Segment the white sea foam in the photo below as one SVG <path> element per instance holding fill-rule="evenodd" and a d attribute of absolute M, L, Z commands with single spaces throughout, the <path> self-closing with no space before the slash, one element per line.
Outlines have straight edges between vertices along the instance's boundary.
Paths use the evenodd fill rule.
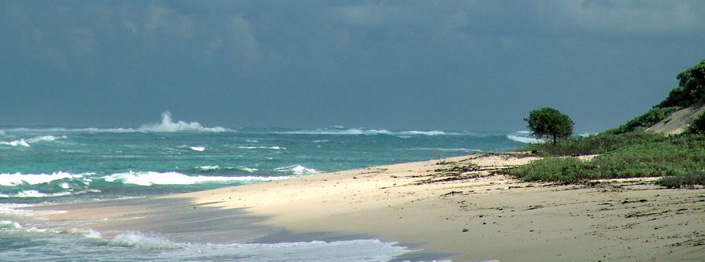
<path fill-rule="evenodd" d="M 82 236 L 87 238 L 98 239 L 102 238 L 102 237 L 100 233 L 89 228 L 69 228 L 59 232 L 60 234 L 75 235 Z"/>
<path fill-rule="evenodd" d="M 84 178 L 84 176 L 89 174 L 73 174 L 65 172 L 56 172 L 51 174 L 25 174 L 19 173 L 9 174 L 5 173 L 0 175 L 0 185 L 5 186 L 16 186 L 26 184 L 32 185 L 39 184 L 48 183 L 56 180 L 69 179 L 77 179 Z M 85 182 L 90 182 L 87 178 Z"/>
<path fill-rule="evenodd" d="M 286 148 L 277 146 L 273 146 L 269 147 L 265 146 L 238 146 L 239 149 L 246 149 L 250 150 L 257 149 L 262 149 L 279 150 L 286 150 Z"/>
<path fill-rule="evenodd" d="M 142 233 L 138 232 L 127 232 L 115 236 L 113 239 L 108 242 L 108 246 L 116 246 L 129 247 L 141 249 L 158 250 L 165 250 L 177 248 L 178 244 L 171 241 L 160 236 L 152 235 L 146 235 Z"/>
<path fill-rule="evenodd" d="M 188 148 L 192 149 L 191 150 L 199 152 L 202 152 L 206 150 L 206 147 L 198 146 L 193 146 Z"/>
<path fill-rule="evenodd" d="M 80 192 L 66 192 L 48 193 L 44 193 L 40 192 L 37 190 L 25 190 L 14 194 L 0 194 L 0 198 L 41 198 L 58 197 L 79 194 L 84 193 L 86 193 L 82 191 Z"/>
<path fill-rule="evenodd" d="M 260 169 L 255 168 L 251 168 L 242 166 L 238 166 L 237 168 L 236 166 L 236 169 L 250 173 L 252 173 L 257 171 Z"/>
<path fill-rule="evenodd" d="M 22 147 L 30 147 L 30 144 L 32 144 L 40 142 L 49 142 L 64 138 L 66 138 L 66 136 L 62 136 L 58 137 L 49 135 L 45 136 L 40 136 L 32 138 L 26 139 L 22 138 L 22 139 L 6 142 L 8 141 L 0 141 L 0 145 L 7 145 L 15 147 L 21 146 Z"/>
<path fill-rule="evenodd" d="M 220 166 L 216 165 L 204 165 L 206 166 L 201 166 L 197 167 L 198 169 L 206 171 L 217 170 L 221 169 L 220 168 Z"/>
<path fill-rule="evenodd" d="M 507 138 L 511 140 L 523 143 L 542 143 L 546 142 L 542 139 L 539 139 L 532 136 L 530 131 L 519 131 L 512 134 L 510 134 L 506 135 Z"/>
<path fill-rule="evenodd" d="M 33 138 L 27 140 L 28 143 L 47 142 L 50 142 L 55 141 L 59 139 L 64 139 L 68 137 L 64 136 L 60 136 L 58 137 L 50 135 L 45 135 L 47 136 L 41 136 Z"/>
<path fill-rule="evenodd" d="M 331 261 L 343 262 L 372 261 L 389 261 L 398 256 L 408 253 L 413 251 L 394 242 L 384 242 L 372 239 L 364 239 L 362 240 L 334 241 L 330 242 L 320 241 L 265 244 L 243 244 L 221 245 L 209 245 L 205 252 L 210 255 L 220 255 L 224 257 L 232 256 L 234 252 L 239 257 L 244 257 L 243 261 L 310 261 L 314 262 Z M 201 245 L 185 248 L 179 252 L 184 253 L 180 256 L 190 258 L 196 250 L 205 250 Z"/>
<path fill-rule="evenodd" d="M 461 135 L 458 133 L 449 133 L 442 131 L 419 131 L 415 130 L 405 131 L 391 131 L 383 129 L 357 129 L 359 128 L 341 129 L 338 128 L 334 129 L 326 129 L 304 130 L 296 131 L 280 132 L 277 133 L 282 134 L 313 135 L 382 135 L 405 136 L 415 136 L 422 135 L 426 136 L 449 135 Z"/>
<path fill-rule="evenodd" d="M 118 182 L 143 186 L 160 185 L 186 185 L 204 183 L 221 183 L 244 182 L 259 182 L 285 179 L 291 177 L 285 176 L 275 176 L 271 177 L 259 176 L 241 176 L 237 177 L 205 176 L 190 176 L 175 172 L 168 172 L 162 173 L 149 171 L 151 172 L 138 172 L 118 173 L 103 177 L 104 180 L 108 182 Z"/>
<path fill-rule="evenodd" d="M 143 125 L 139 130 L 151 132 L 225 132 L 229 130 L 221 127 L 203 127 L 200 123 L 196 122 L 186 122 L 182 121 L 174 122 L 169 111 L 165 111 L 162 115 L 161 123 L 155 124 L 151 124 Z"/>
<path fill-rule="evenodd" d="M 320 172 L 314 169 L 305 167 L 301 165 L 293 165 L 291 166 L 282 167 L 278 168 L 275 168 L 274 171 L 286 173 L 291 173 L 295 175 L 303 175 L 316 174 Z"/>
<path fill-rule="evenodd" d="M 435 151 L 454 152 L 481 152 L 483 151 L 478 149 L 462 148 L 410 148 L 405 150 L 420 151 Z"/>
<path fill-rule="evenodd" d="M 21 140 L 9 141 L 11 142 L 0 141 L 0 144 L 5 145 L 7 145 L 15 147 L 21 146 L 24 147 L 30 147 L 30 146 L 25 139 L 19 139 Z"/>
<path fill-rule="evenodd" d="M 8 220 L 0 220 L 0 229 L 20 229 L 23 227 L 17 222 L 16 222 Z"/>

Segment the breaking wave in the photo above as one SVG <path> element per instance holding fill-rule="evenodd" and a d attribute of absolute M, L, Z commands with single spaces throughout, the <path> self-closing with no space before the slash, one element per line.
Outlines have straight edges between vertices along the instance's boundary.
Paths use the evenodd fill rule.
<path fill-rule="evenodd" d="M 74 195 L 78 193 L 86 193 L 84 192 L 68 192 L 46 193 L 39 192 L 38 190 L 26 190 L 13 194 L 0 194 L 0 198 L 41 198 L 60 197 L 65 196 Z"/>
<path fill-rule="evenodd" d="M 190 176 L 175 172 L 163 172 L 165 173 L 151 172 L 136 172 L 118 173 L 103 177 L 106 182 L 117 182 L 142 186 L 161 185 L 187 185 L 205 183 L 226 183 L 241 182 L 245 183 L 250 182 L 259 182 L 286 179 L 291 177 L 287 176 L 245 176 L 233 177 L 211 176 Z"/>
<path fill-rule="evenodd" d="M 244 171 L 249 173 L 253 173 L 259 170 L 260 169 L 241 166 L 235 167 L 221 167 L 218 165 L 206 165 L 202 166 L 199 166 L 195 168 L 202 171 L 208 171 L 229 170 L 235 170 Z"/>
<path fill-rule="evenodd" d="M 138 232 L 128 232 L 117 235 L 111 240 L 108 243 L 109 246 L 116 246 L 136 248 L 140 249 L 157 250 L 162 250 L 175 249 L 180 245 L 169 240 L 159 236 L 153 235 L 146 235 L 142 233 Z"/>
<path fill-rule="evenodd" d="M 510 134 L 506 135 L 507 138 L 511 140 L 523 143 L 531 143 L 533 144 L 538 143 L 542 143 L 546 142 L 542 139 L 539 139 L 532 136 L 530 131 L 519 131 L 512 134 Z"/>
<path fill-rule="evenodd" d="M 203 127 L 200 123 L 196 122 L 187 122 L 183 121 L 173 122 L 170 111 L 164 111 L 162 115 L 161 123 L 155 124 L 150 124 L 144 125 L 138 129 L 142 131 L 155 132 L 220 132 L 225 132 L 230 130 L 220 127 Z"/>
<path fill-rule="evenodd" d="M 276 133 L 283 134 L 310 135 L 381 135 L 404 136 L 414 136 L 423 135 L 427 136 L 450 135 L 460 135 L 460 133 L 450 133 L 442 131 L 419 131 L 415 130 L 407 131 L 391 131 L 383 129 L 363 129 L 353 128 L 347 129 L 339 127 L 334 127 L 336 128 L 332 128 L 309 130 L 305 130 L 282 132 L 278 132 Z"/>
<path fill-rule="evenodd" d="M 403 150 L 422 151 L 435 151 L 454 152 L 481 152 L 483 151 L 478 149 L 462 148 L 411 148 L 407 149 L 401 149 Z"/>
<path fill-rule="evenodd" d="M 24 174 L 20 173 L 8 174 L 0 174 L 0 186 L 15 186 L 29 184 L 27 185 L 32 185 L 48 183 L 58 180 L 71 179 L 82 179 L 88 174 L 73 174 L 65 172 L 56 172 L 51 174 Z"/>
<path fill-rule="evenodd" d="M 290 166 L 283 167 L 277 168 L 275 168 L 274 171 L 286 173 L 291 173 L 295 175 L 307 175 L 320 173 L 320 172 L 314 169 L 305 167 L 301 165 L 294 165 Z"/>
<path fill-rule="evenodd" d="M 32 138 L 26 139 L 21 139 L 8 142 L 6 141 L 0 141 L 0 145 L 7 145 L 15 147 L 21 146 L 22 147 L 30 147 L 30 144 L 32 144 L 40 142 L 50 142 L 55 141 L 59 139 L 68 138 L 65 136 L 56 137 L 54 136 L 49 135 L 45 136 L 40 136 Z"/>
<path fill-rule="evenodd" d="M 249 150 L 258 149 L 262 149 L 279 150 L 286 150 L 286 148 L 277 146 L 273 146 L 269 147 L 265 146 L 239 146 L 238 149 L 245 149 Z"/>

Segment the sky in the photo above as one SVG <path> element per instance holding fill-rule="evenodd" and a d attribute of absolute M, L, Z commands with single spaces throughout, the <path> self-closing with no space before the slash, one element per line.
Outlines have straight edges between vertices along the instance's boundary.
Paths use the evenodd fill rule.
<path fill-rule="evenodd" d="M 556 0 L 534 1 L 303 1 L 52 1 L 0 0 L 0 126 L 91 127 L 135 127 L 158 121 L 162 112 L 169 110 L 175 120 L 196 121 L 206 126 L 318 128 L 337 126 L 360 128 L 436 130 L 511 131 L 526 129 L 528 111 L 544 107 L 553 107 L 573 118 L 577 132 L 597 132 L 620 125 L 660 102 L 677 83 L 676 74 L 705 60 L 705 1 Z"/>

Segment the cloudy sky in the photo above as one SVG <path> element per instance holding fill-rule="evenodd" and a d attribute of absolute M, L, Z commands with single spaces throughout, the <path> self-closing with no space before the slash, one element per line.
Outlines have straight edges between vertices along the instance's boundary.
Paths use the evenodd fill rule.
<path fill-rule="evenodd" d="M 580 132 L 600 131 L 621 124 L 661 101 L 676 84 L 675 75 L 705 59 L 705 1 L 622 1 L 599 0 L 569 1 L 254 1 L 25 1 L 1 0 L 0 13 L 0 126 L 49 126 L 134 127 L 159 120 L 160 113 L 169 109 L 176 120 L 197 121 L 207 126 L 315 128 L 333 126 L 397 129 L 514 131 L 524 129 L 528 111 L 549 105 L 571 116 Z"/>

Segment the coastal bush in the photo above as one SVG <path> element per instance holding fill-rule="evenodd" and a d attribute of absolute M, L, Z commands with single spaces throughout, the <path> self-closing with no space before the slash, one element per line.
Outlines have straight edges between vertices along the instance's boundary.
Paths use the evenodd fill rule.
<path fill-rule="evenodd" d="M 600 134 L 583 137 L 573 137 L 569 139 L 560 140 L 557 144 L 532 144 L 527 146 L 522 150 L 538 152 L 541 156 L 567 156 L 584 155 L 601 154 L 631 145 L 655 142 L 667 140 L 663 135 L 643 132 L 635 132 L 624 134 Z"/>
<path fill-rule="evenodd" d="M 701 172 L 696 172 L 689 174 L 671 176 L 667 176 L 660 179 L 657 184 L 664 186 L 668 188 L 676 188 L 691 187 L 695 185 L 701 185 L 705 186 L 705 171 L 699 171 Z"/>
<path fill-rule="evenodd" d="M 702 113 L 695 119 L 691 122 L 685 132 L 687 134 L 705 134 L 705 113 Z"/>
<path fill-rule="evenodd" d="M 572 183 L 593 179 L 610 178 L 653 177 L 663 176 L 668 177 L 678 177 L 705 172 L 705 134 L 695 136 L 682 136 L 663 139 L 659 141 L 653 140 L 649 142 L 631 144 L 594 157 L 591 161 L 582 161 L 578 159 L 569 157 L 549 157 L 529 163 L 529 164 L 508 170 L 509 173 L 525 180 L 533 181 L 537 180 Z M 685 181 L 694 181 L 689 176 Z"/>
<path fill-rule="evenodd" d="M 546 181 L 568 183 L 575 183 L 589 178 L 592 173 L 591 167 L 584 162 L 576 158 L 566 157 L 550 157 L 532 161 L 531 163 L 513 168 L 509 170 L 509 173 L 517 177 L 527 181 Z"/>

